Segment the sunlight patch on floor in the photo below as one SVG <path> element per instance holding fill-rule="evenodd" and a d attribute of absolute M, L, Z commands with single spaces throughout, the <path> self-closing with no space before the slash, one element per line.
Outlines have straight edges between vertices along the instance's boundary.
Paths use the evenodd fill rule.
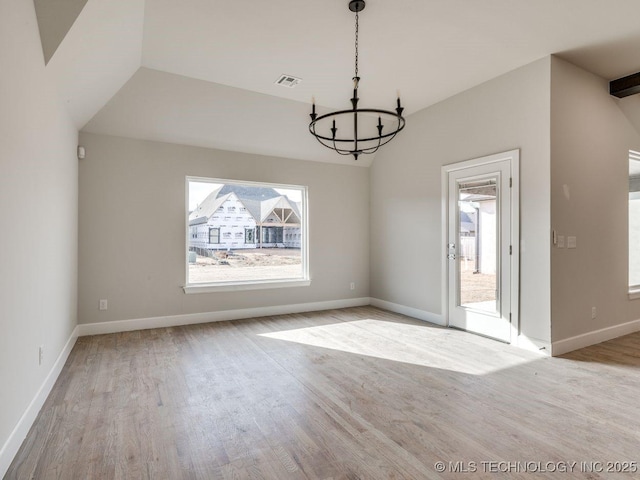
<path fill-rule="evenodd" d="M 262 334 L 260 336 L 344 352 L 462 373 L 476 375 L 483 375 L 541 359 L 540 355 L 488 339 L 455 330 L 369 319 Z"/>

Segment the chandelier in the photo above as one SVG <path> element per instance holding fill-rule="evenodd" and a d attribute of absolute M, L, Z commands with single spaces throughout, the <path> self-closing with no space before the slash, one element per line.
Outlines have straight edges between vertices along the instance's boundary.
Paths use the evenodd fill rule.
<path fill-rule="evenodd" d="M 391 141 L 405 126 L 405 120 L 402 114 L 404 109 L 401 105 L 399 93 L 395 111 L 367 108 L 358 108 L 358 90 L 360 79 L 358 75 L 358 52 L 359 14 L 365 7 L 365 0 L 349 0 L 349 9 L 355 13 L 355 74 L 353 78 L 353 95 L 351 99 L 352 109 L 335 111 L 319 116 L 316 112 L 315 97 L 312 101 L 311 121 L 309 125 L 310 132 L 322 145 L 333 150 L 342 155 L 353 155 L 356 161 L 361 154 L 373 154 L 383 145 Z M 345 121 L 350 127 L 346 129 L 351 135 L 338 135 L 336 120 L 343 126 Z M 363 120 L 369 125 L 368 133 L 361 133 Z M 360 113 L 362 114 L 360 128 L 358 122 Z M 375 125 L 375 116 L 377 116 L 377 125 Z M 386 126 L 383 122 L 383 118 L 387 121 Z M 352 125 L 353 131 L 349 131 Z"/>

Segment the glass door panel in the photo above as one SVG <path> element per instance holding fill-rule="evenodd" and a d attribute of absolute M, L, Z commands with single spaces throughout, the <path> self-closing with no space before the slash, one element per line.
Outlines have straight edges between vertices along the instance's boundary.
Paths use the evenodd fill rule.
<path fill-rule="evenodd" d="M 471 309 L 498 313 L 499 297 L 498 293 L 499 277 L 499 240 L 498 177 L 457 181 L 458 203 L 457 227 L 459 248 L 458 255 L 458 306 Z"/>
<path fill-rule="evenodd" d="M 511 184 L 511 158 L 500 158 L 493 162 L 472 161 L 450 166 L 447 175 L 447 223 L 446 227 L 447 289 L 447 313 L 449 326 L 462 329 L 508 342 L 512 340 L 511 307 L 511 273 L 512 269 L 511 242 L 512 231 L 511 220 L 512 189 Z"/>

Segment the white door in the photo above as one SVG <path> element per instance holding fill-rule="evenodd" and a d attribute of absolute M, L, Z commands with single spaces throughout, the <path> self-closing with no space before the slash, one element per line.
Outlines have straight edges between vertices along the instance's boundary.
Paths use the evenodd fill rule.
<path fill-rule="evenodd" d="M 519 152 L 515 151 L 443 167 L 446 184 L 446 233 L 447 309 L 449 326 L 466 330 L 507 342 L 515 341 L 517 332 L 513 311 L 517 304 L 512 298 L 518 294 L 517 281 L 517 255 L 513 255 L 517 237 L 517 215 L 514 216 L 514 191 L 512 187 L 514 167 Z"/>

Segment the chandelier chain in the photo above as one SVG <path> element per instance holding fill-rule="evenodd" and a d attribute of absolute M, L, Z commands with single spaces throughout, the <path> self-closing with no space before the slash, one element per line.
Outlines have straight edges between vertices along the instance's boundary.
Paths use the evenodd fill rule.
<path fill-rule="evenodd" d="M 356 10 L 355 17 L 355 76 L 357 79 L 358 75 L 358 45 L 359 23 L 359 16 L 357 11 Z"/>
<path fill-rule="evenodd" d="M 404 109 L 398 96 L 396 110 L 388 110 L 373 108 L 358 108 L 359 98 L 358 94 L 359 78 L 359 12 L 365 8 L 365 0 L 349 0 L 349 10 L 355 13 L 355 40 L 354 44 L 355 54 L 355 75 L 353 79 L 353 95 L 350 109 L 334 111 L 320 115 L 316 111 L 315 98 L 312 102 L 311 121 L 309 125 L 309 131 L 318 141 L 322 145 L 333 150 L 341 155 L 352 155 L 356 161 L 361 154 L 374 154 L 383 146 L 393 140 L 400 131 L 404 129 L 406 122 L 402 114 Z M 359 117 L 375 118 L 377 115 L 377 122 L 375 126 L 367 122 L 359 123 Z"/>

